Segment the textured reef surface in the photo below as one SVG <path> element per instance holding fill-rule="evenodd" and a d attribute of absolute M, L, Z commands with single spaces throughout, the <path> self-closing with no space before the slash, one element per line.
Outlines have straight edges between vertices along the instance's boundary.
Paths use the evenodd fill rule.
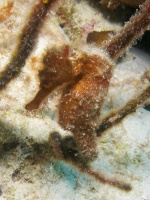
<path fill-rule="evenodd" d="M 98 200 L 108 200 L 112 199 L 119 200 L 150 200 L 150 124 L 150 108 L 150 58 L 148 45 L 149 31 L 147 31 L 150 17 L 150 0 L 146 1 L 146 8 L 141 7 L 145 17 L 141 18 L 144 22 L 141 26 L 135 14 L 135 9 L 145 1 L 141 0 L 132 3 L 127 0 L 104 0 L 98 1 L 78 0 L 46 0 L 5 0 L 0 2 L 0 200 L 35 200 L 52 200 L 83 200 L 87 199 Z M 135 40 L 142 35 L 146 31 L 142 41 L 136 44 Z M 130 22 L 123 30 L 124 22 L 129 20 L 131 16 L 135 16 L 131 18 Z M 122 42 L 114 43 L 120 36 Z M 131 22 L 135 24 L 129 32 Z M 126 37 L 123 41 L 122 37 L 126 31 Z M 134 42 L 136 47 L 129 48 Z M 139 23 L 138 29 L 134 27 Z M 121 30 L 121 34 L 116 35 Z"/>

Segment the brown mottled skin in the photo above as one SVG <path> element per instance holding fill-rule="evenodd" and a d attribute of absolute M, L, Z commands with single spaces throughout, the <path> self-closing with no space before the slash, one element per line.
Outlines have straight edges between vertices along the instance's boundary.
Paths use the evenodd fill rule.
<path fill-rule="evenodd" d="M 103 60 L 98 56 L 95 55 L 91 56 L 84 55 L 80 62 L 81 64 L 80 73 L 76 79 L 70 84 L 65 89 L 62 96 L 59 107 L 59 122 L 61 126 L 65 129 L 69 130 L 73 133 L 75 142 L 82 157 L 86 160 L 93 160 L 96 156 L 96 145 L 95 122 L 96 118 L 100 115 L 100 109 L 102 105 L 107 92 L 109 86 L 109 82 L 111 75 L 111 66 L 107 62 Z"/>
<path fill-rule="evenodd" d="M 62 50 L 58 50 L 54 49 L 48 52 L 47 53 L 44 58 L 43 61 L 45 68 L 39 73 L 40 81 L 40 89 L 33 101 L 26 105 L 26 109 L 31 110 L 38 108 L 43 98 L 47 96 L 51 91 L 59 85 L 66 82 L 70 83 L 64 90 L 60 103 L 59 108 L 59 123 L 64 129 L 69 130 L 73 133 L 76 144 L 82 157 L 86 160 L 93 160 L 96 156 L 96 145 L 95 122 L 94 122 L 100 113 L 100 109 L 108 90 L 110 77 L 111 77 L 111 66 L 107 62 L 96 55 L 92 55 L 92 56 L 84 54 L 75 63 L 76 69 L 67 55 L 64 55 L 64 49 L 67 49 L 62 47 Z"/>
<path fill-rule="evenodd" d="M 48 94 L 58 86 L 63 84 L 64 82 L 68 82 L 72 80 L 74 76 L 73 66 L 71 61 L 68 57 L 68 50 L 69 52 L 68 46 L 66 46 L 59 50 L 53 49 L 47 52 L 43 59 L 44 69 L 39 73 L 40 83 L 40 89 L 36 96 L 30 103 L 26 105 L 26 109 L 29 110 L 31 110 L 38 109 L 40 104 L 43 100 L 44 98 L 48 96 Z"/>

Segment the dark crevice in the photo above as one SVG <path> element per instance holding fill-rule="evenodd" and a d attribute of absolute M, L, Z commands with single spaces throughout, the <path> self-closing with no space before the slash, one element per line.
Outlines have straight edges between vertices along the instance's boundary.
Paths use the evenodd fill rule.
<path fill-rule="evenodd" d="M 146 104 L 144 107 L 145 110 L 150 111 L 150 104 Z"/>
<path fill-rule="evenodd" d="M 16 138 L 14 141 L 6 143 L 3 144 L 3 150 L 4 152 L 14 149 L 19 145 L 19 142 Z"/>
<path fill-rule="evenodd" d="M 2 194 L 2 189 L 0 187 L 0 196 L 2 196 L 3 192 Z"/>

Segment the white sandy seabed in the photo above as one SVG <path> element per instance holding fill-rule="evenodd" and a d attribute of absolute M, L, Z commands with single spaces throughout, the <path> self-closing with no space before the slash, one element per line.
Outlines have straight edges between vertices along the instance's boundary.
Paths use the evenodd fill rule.
<path fill-rule="evenodd" d="M 54 93 L 49 97 L 47 105 L 41 113 L 29 114 L 23 109 L 26 99 L 31 98 L 26 96 L 26 90 L 22 86 L 26 78 L 26 74 L 29 70 L 34 71 L 29 68 L 22 69 L 21 78 L 18 77 L 6 90 L 0 94 L 0 151 L 0 200 L 63 200 L 108 200 L 112 199 L 117 200 L 150 200 L 150 112 L 143 108 L 139 108 L 133 113 L 124 118 L 122 122 L 106 131 L 97 141 L 98 149 L 98 157 L 91 165 L 94 170 L 101 171 L 109 177 L 115 177 L 115 178 L 131 184 L 133 189 L 128 193 L 112 186 L 98 182 L 87 175 L 81 173 L 70 165 L 60 161 L 53 160 L 51 156 L 48 157 L 45 149 L 45 154 L 33 144 L 45 144 L 48 140 L 49 132 L 56 130 L 62 133 L 67 134 L 56 122 L 56 113 L 59 90 Z M 149 55 L 134 48 L 131 50 L 129 55 L 118 64 L 114 71 L 106 102 L 102 111 L 103 115 L 112 110 L 122 106 L 145 88 L 148 83 L 141 78 L 150 67 L 150 62 Z M 38 87 L 37 80 L 37 73 L 34 78 L 31 89 L 26 89 L 35 93 Z M 18 144 L 12 148 L 6 147 L 2 144 L 11 144 L 11 141 L 15 141 L 16 137 Z M 67 41 L 62 32 L 58 29 L 56 34 L 62 34 L 60 38 Z M 34 150 L 39 151 L 39 159 L 38 152 L 35 156 Z M 52 33 L 50 37 L 54 37 Z M 33 53 L 38 53 L 38 50 Z M 27 65 L 30 65 L 28 60 Z M 16 89 L 12 90 L 13 86 Z"/>

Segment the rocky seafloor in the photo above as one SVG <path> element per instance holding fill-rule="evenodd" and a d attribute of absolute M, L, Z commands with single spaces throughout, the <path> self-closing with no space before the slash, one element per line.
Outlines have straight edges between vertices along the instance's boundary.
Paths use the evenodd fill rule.
<path fill-rule="evenodd" d="M 150 123 L 149 100 L 146 104 L 142 102 L 135 111 L 125 117 L 122 121 L 105 131 L 101 136 L 97 138 L 98 158 L 90 164 L 93 170 L 102 172 L 106 175 L 131 184 L 132 190 L 127 192 L 111 185 L 98 182 L 90 176 L 82 173 L 75 167 L 64 161 L 55 158 L 49 146 L 49 134 L 54 131 L 60 132 L 62 135 L 71 134 L 61 128 L 58 122 L 57 110 L 61 94 L 61 86 L 50 94 L 48 98 L 38 111 L 26 112 L 25 105 L 33 99 L 39 89 L 39 82 L 38 73 L 42 66 L 41 61 L 46 49 L 68 44 L 73 48 L 79 48 L 86 43 L 86 38 L 89 32 L 96 31 L 112 31 L 117 32 L 121 27 L 124 19 L 129 13 L 125 12 L 119 21 L 113 13 L 101 8 L 98 9 L 87 1 L 64 0 L 66 1 L 59 1 L 57 5 L 49 11 L 43 24 L 40 30 L 34 47 L 24 66 L 17 77 L 12 80 L 4 89 L 0 91 L 0 200 L 52 200 L 78 200 L 76 199 L 108 200 L 112 199 L 117 200 L 150 200 Z M 140 94 L 149 85 L 149 81 L 145 78 L 144 74 L 150 70 L 150 62 L 149 53 L 139 49 L 135 46 L 119 61 L 114 69 L 110 84 L 109 91 L 102 109 L 100 120 L 114 111 L 120 108 Z M 18 33 L 20 33 L 29 14 L 36 1 L 24 0 L 16 0 L 12 1 L 4 1 L 0 5 L 0 69 L 2 71 L 8 63 L 12 53 L 16 47 L 19 39 Z"/>

